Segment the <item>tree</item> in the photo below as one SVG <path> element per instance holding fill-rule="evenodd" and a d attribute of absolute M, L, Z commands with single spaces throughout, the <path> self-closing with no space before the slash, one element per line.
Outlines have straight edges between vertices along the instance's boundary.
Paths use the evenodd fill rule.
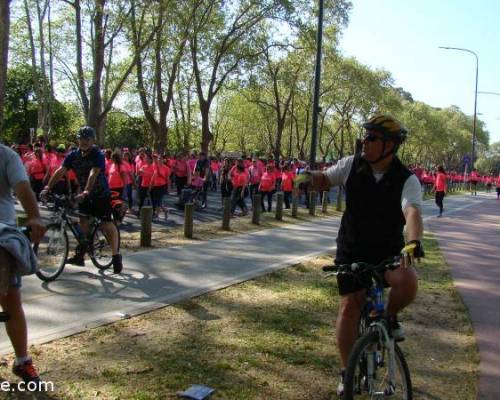
<path fill-rule="evenodd" d="M 4 115 L 4 105 L 7 75 L 8 57 L 9 40 L 10 20 L 10 0 L 5 0 L 0 2 L 0 131 L 3 131 Z"/>
<path fill-rule="evenodd" d="M 137 78 L 137 87 L 143 112 L 153 134 L 154 144 L 158 151 L 163 152 L 167 144 L 168 127 L 167 118 L 174 95 L 174 86 L 186 44 L 193 15 L 199 3 L 194 4 L 192 10 L 180 2 L 173 1 L 160 3 L 157 9 L 152 8 L 151 19 L 151 29 L 156 31 L 152 48 L 141 52 L 141 44 L 148 33 L 138 29 L 135 1 L 133 3 L 131 19 L 134 47 L 134 55 Z M 143 59 L 149 56 L 152 60 L 150 68 L 145 67 Z M 145 75 L 149 77 L 151 90 L 146 90 Z M 144 8 L 140 20 L 145 20 Z M 158 118 L 155 112 L 157 102 Z M 166 88 L 163 87 L 166 80 Z M 153 94 L 148 96 L 148 92 Z"/>
<path fill-rule="evenodd" d="M 87 0 L 88 12 L 82 14 L 82 0 L 62 0 L 73 8 L 74 16 L 74 30 L 75 62 L 76 70 L 70 67 L 62 58 L 58 60 L 64 64 L 67 77 L 72 80 L 75 91 L 79 98 L 86 124 L 96 128 L 98 142 L 103 141 L 103 133 L 106 115 L 112 108 L 113 104 L 136 64 L 134 57 L 125 59 L 118 57 L 116 62 L 114 55 L 117 47 L 123 47 L 126 40 L 124 36 L 124 25 L 132 13 L 133 4 L 129 5 L 123 0 L 113 2 L 106 0 Z M 140 52 L 147 47 L 154 37 L 156 30 L 152 30 L 147 38 L 143 40 L 138 50 Z M 84 65 L 84 53 L 92 59 L 91 65 Z M 142 7 L 148 7 L 156 2 L 150 0 L 145 0 Z M 88 25 L 84 31 L 83 27 L 85 21 Z M 85 73 L 85 67 L 89 67 L 89 73 Z M 90 31 L 90 37 L 83 36 Z"/>

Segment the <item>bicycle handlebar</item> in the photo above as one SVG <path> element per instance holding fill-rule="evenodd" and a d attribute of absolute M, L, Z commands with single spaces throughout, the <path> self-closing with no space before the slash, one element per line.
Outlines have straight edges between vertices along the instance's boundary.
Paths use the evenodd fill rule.
<path fill-rule="evenodd" d="M 384 260 L 378 264 L 373 264 L 362 262 L 356 262 L 351 264 L 347 264 L 331 265 L 322 267 L 323 272 L 332 272 L 330 275 L 349 274 L 373 272 L 381 272 L 387 270 L 393 270 L 397 269 L 400 265 L 400 256 L 395 256 Z"/>

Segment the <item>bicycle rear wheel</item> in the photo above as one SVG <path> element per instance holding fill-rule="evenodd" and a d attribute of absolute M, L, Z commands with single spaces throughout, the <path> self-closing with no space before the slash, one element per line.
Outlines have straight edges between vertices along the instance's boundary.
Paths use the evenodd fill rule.
<path fill-rule="evenodd" d="M 54 281 L 62 272 L 64 268 L 68 254 L 69 248 L 67 233 L 60 224 L 49 224 L 46 232 L 40 243 L 34 245 L 33 248 L 38 260 L 38 269 L 36 273 L 37 277 L 46 282 Z"/>
<path fill-rule="evenodd" d="M 92 262 L 98 269 L 102 270 L 106 270 L 111 266 L 112 262 L 112 250 L 100 226 L 97 226 L 93 232 L 89 250 L 89 254 Z M 120 232 L 119 228 L 115 225 L 118 235 L 118 250 L 120 247 Z"/>
<path fill-rule="evenodd" d="M 379 341 L 379 336 L 377 331 L 372 331 L 358 339 L 354 346 L 349 358 L 348 365 L 346 370 L 343 399 L 347 400 L 360 399 L 358 400 L 379 399 L 386 398 L 402 400 L 412 400 L 412 388 L 409 369 L 403 354 L 399 346 L 395 343 L 395 366 L 396 364 L 394 386 L 390 386 L 388 369 L 389 361 L 389 352 L 384 342 Z"/>

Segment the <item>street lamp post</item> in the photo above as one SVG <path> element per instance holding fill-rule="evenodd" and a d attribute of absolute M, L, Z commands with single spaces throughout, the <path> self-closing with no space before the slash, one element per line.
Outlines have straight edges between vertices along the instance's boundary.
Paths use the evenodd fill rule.
<path fill-rule="evenodd" d="M 478 90 L 477 92 L 478 84 L 478 57 L 476 53 L 468 49 L 462 48 L 451 47 L 443 46 L 439 46 L 439 48 L 448 50 L 452 50 L 463 51 L 474 55 L 476 60 L 476 66 L 475 89 L 474 113 L 473 120 L 473 133 L 472 144 L 471 167 L 471 171 L 474 167 L 475 159 L 476 131 L 476 125 L 477 103 L 477 98 Z"/>
<path fill-rule="evenodd" d="M 315 74 L 314 91 L 313 108 L 312 123 L 311 140 L 310 163 L 310 168 L 311 170 L 315 168 L 317 141 L 318 115 L 321 110 L 319 106 L 320 88 L 321 67 L 322 49 L 323 23 L 323 18 L 324 0 L 319 0 L 318 19 L 317 38 L 316 42 L 317 46 L 316 57 Z"/>

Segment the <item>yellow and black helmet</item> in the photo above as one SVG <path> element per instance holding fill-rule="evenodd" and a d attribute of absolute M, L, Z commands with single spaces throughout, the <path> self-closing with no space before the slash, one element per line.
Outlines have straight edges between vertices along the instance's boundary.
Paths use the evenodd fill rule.
<path fill-rule="evenodd" d="M 394 140 L 402 143 L 405 139 L 407 135 L 408 131 L 398 120 L 391 116 L 387 115 L 376 115 L 371 118 L 362 125 L 364 129 L 377 131 L 383 133 L 386 138 L 390 140 Z"/>

